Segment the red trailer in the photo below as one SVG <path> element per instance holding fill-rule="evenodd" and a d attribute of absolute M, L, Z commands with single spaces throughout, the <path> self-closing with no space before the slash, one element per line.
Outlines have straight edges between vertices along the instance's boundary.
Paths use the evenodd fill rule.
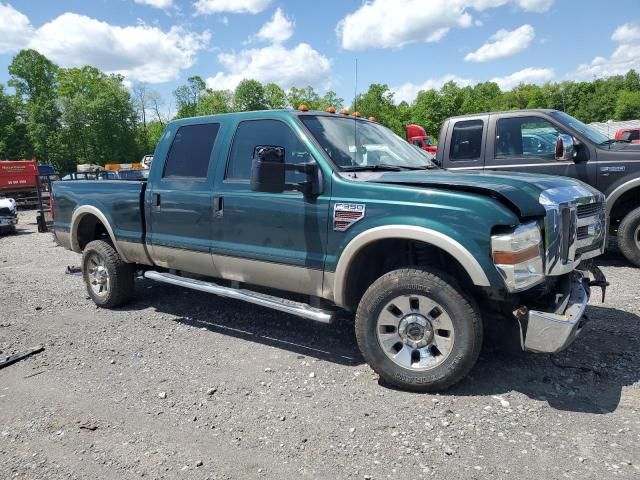
<path fill-rule="evenodd" d="M 19 161 L 0 161 L 0 196 L 9 198 L 13 198 L 18 206 L 37 206 L 39 203 L 38 199 L 39 177 L 38 165 L 36 160 L 23 160 Z"/>

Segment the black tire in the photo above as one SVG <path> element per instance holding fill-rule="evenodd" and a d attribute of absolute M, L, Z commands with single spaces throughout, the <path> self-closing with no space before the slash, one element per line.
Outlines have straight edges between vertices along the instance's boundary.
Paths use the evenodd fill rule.
<path fill-rule="evenodd" d="M 477 361 L 482 345 L 483 332 L 481 316 L 478 308 L 474 301 L 462 293 L 445 274 L 432 270 L 402 269 L 387 273 L 374 282 L 365 293 L 361 300 L 356 313 L 355 326 L 357 341 L 363 356 L 372 369 L 377 372 L 384 381 L 402 389 L 422 392 L 444 390 L 464 378 Z M 385 308 L 397 298 L 413 295 L 424 297 L 437 303 L 445 310 L 454 332 L 451 350 L 442 362 L 427 370 L 419 370 L 403 367 L 390 358 L 383 348 L 378 336 L 378 318 Z"/>
<path fill-rule="evenodd" d="M 640 207 L 631 211 L 624 217 L 619 226 L 617 234 L 618 245 L 621 252 L 630 262 L 636 266 L 640 267 L 640 238 L 638 237 L 640 229 Z"/>
<path fill-rule="evenodd" d="M 134 269 L 132 264 L 123 262 L 120 256 L 111 244 L 101 240 L 96 240 L 89 243 L 85 248 L 83 252 L 82 268 L 84 281 L 89 295 L 97 306 L 104 308 L 113 308 L 121 305 L 127 302 L 133 294 L 134 288 Z M 92 260 L 97 258 L 101 259 L 103 271 L 106 270 L 108 281 L 101 293 L 96 292 L 96 288 L 92 287 L 93 264 Z"/>

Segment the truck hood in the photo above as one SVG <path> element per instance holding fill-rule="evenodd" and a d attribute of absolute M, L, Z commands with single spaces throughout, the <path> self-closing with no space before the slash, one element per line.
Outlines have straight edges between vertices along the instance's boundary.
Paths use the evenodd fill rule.
<path fill-rule="evenodd" d="M 543 191 L 551 189 L 563 189 L 575 187 L 579 190 L 597 193 L 592 188 L 580 181 L 566 177 L 508 172 L 492 172 L 474 171 L 454 172 L 434 170 L 427 171 L 386 172 L 375 178 L 366 179 L 379 183 L 392 184 L 448 190 L 456 190 L 485 195 L 495 198 L 507 206 L 522 218 L 545 215 L 545 210 L 540 201 L 540 196 Z"/>

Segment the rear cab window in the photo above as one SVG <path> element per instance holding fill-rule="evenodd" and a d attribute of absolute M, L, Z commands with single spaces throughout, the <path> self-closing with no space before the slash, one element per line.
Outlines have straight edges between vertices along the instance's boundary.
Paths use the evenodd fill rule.
<path fill-rule="evenodd" d="M 486 137 L 486 117 L 457 120 L 452 120 L 448 130 L 446 142 L 444 146 L 444 167 L 453 169 L 462 168 L 482 168 L 484 161 L 484 144 Z"/>
<path fill-rule="evenodd" d="M 185 179 L 202 180 L 208 177 L 210 161 L 214 144 L 220 127 L 220 123 L 206 123 L 202 124 L 186 125 L 179 127 L 175 135 L 165 162 L 162 178 L 167 179 L 178 178 Z"/>

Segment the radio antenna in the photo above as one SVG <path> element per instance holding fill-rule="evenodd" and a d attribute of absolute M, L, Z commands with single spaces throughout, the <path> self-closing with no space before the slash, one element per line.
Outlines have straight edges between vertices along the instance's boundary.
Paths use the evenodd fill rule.
<path fill-rule="evenodd" d="M 354 96 L 354 102 L 353 107 L 354 109 L 352 113 L 354 118 L 354 143 L 355 151 L 354 160 L 357 165 L 358 163 L 358 152 L 357 129 L 357 119 L 356 115 L 357 109 L 357 94 L 358 72 L 358 60 L 356 57 L 355 62 L 355 73 Z"/>

